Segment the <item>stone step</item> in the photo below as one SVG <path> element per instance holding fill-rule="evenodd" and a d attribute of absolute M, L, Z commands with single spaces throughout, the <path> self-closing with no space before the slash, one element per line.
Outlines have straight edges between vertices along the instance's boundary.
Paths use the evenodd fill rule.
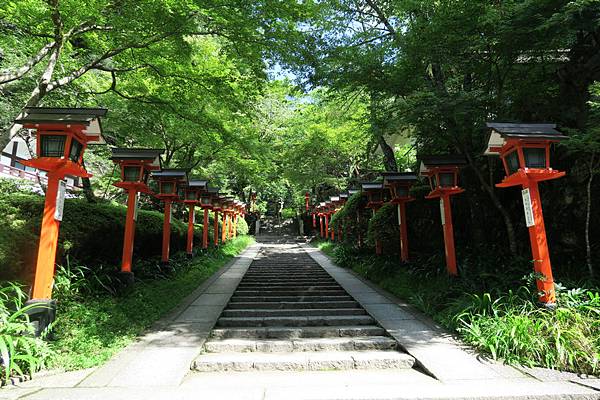
<path fill-rule="evenodd" d="M 306 285 L 274 286 L 276 285 L 264 287 L 253 285 L 240 284 L 237 288 L 238 291 L 263 291 L 268 290 L 269 292 L 282 291 L 295 291 L 320 290 L 324 291 L 337 290 L 344 290 L 338 285 Z"/>
<path fill-rule="evenodd" d="M 371 337 L 349 337 L 327 338 L 304 338 L 292 340 L 287 340 L 265 339 L 261 340 L 239 339 L 211 340 L 205 342 L 203 349 L 205 353 L 258 352 L 290 352 L 323 351 L 352 351 L 375 350 L 397 350 L 397 342 L 392 338 L 381 336 L 373 336 Z"/>
<path fill-rule="evenodd" d="M 376 323 L 374 319 L 367 315 L 351 316 L 323 316 L 269 317 L 222 317 L 218 319 L 216 326 L 221 327 L 299 327 L 322 326 L 342 326 L 371 325 Z"/>
<path fill-rule="evenodd" d="M 286 339 L 309 338 L 355 337 L 378 336 L 382 336 L 386 335 L 386 331 L 381 327 L 373 325 L 365 326 L 353 326 L 301 327 L 267 327 L 233 328 L 215 328 L 211 333 L 211 338 L 218 339 L 248 338 L 255 339 Z"/>
<path fill-rule="evenodd" d="M 314 279 L 331 278 L 330 274 L 324 273 L 315 272 L 307 273 L 294 273 L 290 272 L 272 273 L 254 273 L 248 272 L 244 277 L 244 278 L 275 279 Z"/>
<path fill-rule="evenodd" d="M 220 353 L 200 355 L 193 363 L 192 369 L 199 372 L 246 371 L 308 371 L 331 370 L 370 369 L 403 369 L 412 368 L 415 362 L 414 358 L 407 354 L 394 351 L 334 351 L 332 352 L 272 353 Z"/>
<path fill-rule="evenodd" d="M 328 284 L 336 284 L 337 282 L 333 279 L 300 279 L 296 280 L 292 279 L 269 279 L 271 280 L 263 279 L 247 279 L 243 278 L 240 283 L 243 284 L 253 284 L 262 286 L 277 285 L 281 286 L 282 285 L 311 284 L 319 284 L 323 283 Z"/>
<path fill-rule="evenodd" d="M 286 296 L 282 295 L 266 296 L 250 296 L 238 295 L 234 293 L 229 302 L 295 302 L 293 301 L 302 302 L 310 302 L 317 301 L 321 302 L 334 301 L 353 301 L 353 298 L 347 294 L 343 295 L 302 295 Z"/>
<path fill-rule="evenodd" d="M 292 309 L 318 309 L 333 308 L 337 309 L 348 308 L 357 308 L 361 306 L 355 301 L 336 301 L 334 302 L 230 302 L 228 305 L 228 309 L 279 309 L 283 310 Z"/>
<path fill-rule="evenodd" d="M 250 296 L 262 296 L 266 297 L 271 296 L 341 296 L 348 294 L 342 289 L 301 289 L 293 290 L 295 289 L 277 290 L 272 291 L 270 290 L 264 289 L 262 290 L 236 290 L 234 295 L 247 297 Z"/>
<path fill-rule="evenodd" d="M 223 317 L 266 317 L 283 316 L 287 317 L 300 316 L 332 316 L 363 315 L 367 314 L 365 310 L 361 308 L 344 308 L 340 309 L 330 308 L 320 309 L 316 308 L 302 309 L 289 309 L 285 310 L 275 309 L 256 309 L 250 308 L 248 309 L 225 309 L 221 315 Z"/>

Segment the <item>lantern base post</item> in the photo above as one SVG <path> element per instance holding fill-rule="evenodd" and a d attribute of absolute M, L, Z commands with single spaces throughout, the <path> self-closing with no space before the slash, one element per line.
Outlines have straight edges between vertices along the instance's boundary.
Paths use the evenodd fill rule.
<path fill-rule="evenodd" d="M 37 337 L 42 336 L 49 326 L 55 321 L 57 306 L 56 300 L 50 299 L 33 299 L 25 302 L 25 307 L 29 307 L 25 312 L 34 329 L 34 335 Z"/>
<path fill-rule="evenodd" d="M 124 273 L 130 273 L 132 269 L 132 262 L 135 227 L 135 212 L 137 197 L 137 193 L 135 189 L 131 188 L 128 192 L 127 209 L 124 235 L 121 271 Z"/>
<path fill-rule="evenodd" d="M 189 204 L 188 219 L 187 239 L 186 248 L 186 253 L 189 257 L 193 257 L 193 249 L 194 229 L 195 211 L 195 207 L 192 203 L 190 206 Z"/>
<path fill-rule="evenodd" d="M 206 208 L 204 208 L 203 213 L 203 234 L 202 238 L 203 242 L 202 243 L 202 248 L 207 250 L 208 246 L 208 235 L 209 215 L 209 210 Z"/>
<path fill-rule="evenodd" d="M 458 272 L 456 259 L 453 226 L 450 194 L 441 195 L 440 204 L 442 208 L 443 226 L 447 271 L 450 276 L 457 276 Z"/>
<path fill-rule="evenodd" d="M 33 288 L 32 295 L 32 299 L 43 301 L 51 298 L 54 279 L 55 263 L 60 223 L 55 217 L 57 196 L 59 183 L 59 177 L 50 172 L 48 174 L 48 183 L 46 191 L 44 210 L 40 235 Z"/>
<path fill-rule="evenodd" d="M 171 219 L 171 201 L 166 199 L 165 204 L 164 212 L 163 229 L 162 252 L 161 260 L 161 264 L 169 264 L 170 241 Z"/>
<path fill-rule="evenodd" d="M 219 213 L 216 211 L 214 211 L 213 218 L 213 243 L 215 247 L 218 247 L 219 243 Z"/>
<path fill-rule="evenodd" d="M 402 262 L 409 262 L 408 241 L 408 236 L 406 220 L 406 204 L 403 200 L 402 202 L 398 203 L 398 213 L 400 237 L 400 257 Z"/>
<path fill-rule="evenodd" d="M 541 200 L 538 187 L 538 181 L 531 180 L 522 186 L 529 190 L 529 194 L 533 219 L 533 225 L 529 227 L 529 233 L 535 274 L 542 276 L 536 278 L 537 289 L 541 294 L 539 300 L 546 306 L 551 307 L 556 301 L 556 297 L 553 277 L 543 215 Z"/>
<path fill-rule="evenodd" d="M 133 287 L 135 282 L 135 277 L 133 272 L 127 271 L 118 271 L 115 275 L 115 289 L 118 294 L 123 294 L 129 291 Z"/>

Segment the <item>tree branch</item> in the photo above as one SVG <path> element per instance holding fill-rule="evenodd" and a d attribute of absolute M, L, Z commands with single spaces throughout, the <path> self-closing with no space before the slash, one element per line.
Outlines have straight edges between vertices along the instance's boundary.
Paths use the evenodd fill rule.
<path fill-rule="evenodd" d="M 0 74 L 0 85 L 2 85 L 19 79 L 29 72 L 32 68 L 45 58 L 47 54 L 51 51 L 55 44 L 55 42 L 50 42 L 52 43 L 47 44 L 41 49 L 40 49 L 36 55 L 32 57 L 22 66 L 14 70 L 10 71 L 5 71 Z"/>

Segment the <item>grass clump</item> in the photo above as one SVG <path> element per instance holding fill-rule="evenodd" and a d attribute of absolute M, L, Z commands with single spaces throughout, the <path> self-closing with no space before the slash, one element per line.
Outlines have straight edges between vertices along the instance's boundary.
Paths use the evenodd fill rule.
<path fill-rule="evenodd" d="M 190 260 L 182 254 L 174 259 L 171 264 L 174 268 L 172 275 L 149 279 L 138 280 L 131 291 L 121 296 L 116 296 L 96 290 L 80 292 L 73 290 L 64 291 L 59 298 L 59 311 L 54 331 L 55 341 L 51 342 L 51 347 L 55 354 L 48 362 L 49 366 L 70 370 L 87 368 L 100 365 L 130 343 L 137 336 L 181 302 L 188 295 L 228 261 L 253 242 L 253 237 L 241 236 L 216 249 L 211 249 Z"/>
<path fill-rule="evenodd" d="M 396 257 L 378 257 L 363 253 L 352 247 L 321 241 L 319 248 L 334 259 L 338 265 L 351 269 L 388 291 L 412 304 L 442 325 L 458 334 L 462 340 L 492 358 L 511 364 L 543 367 L 581 373 L 597 374 L 600 369 L 600 294 L 598 288 L 575 287 L 570 289 L 557 284 L 557 302 L 555 310 L 540 307 L 537 301 L 533 274 L 522 276 L 530 267 L 526 261 L 516 259 L 513 264 L 499 269 L 495 259 L 486 264 L 484 256 L 477 262 L 470 260 L 458 279 L 448 278 L 440 257 L 424 258 L 412 264 L 401 264 Z"/>

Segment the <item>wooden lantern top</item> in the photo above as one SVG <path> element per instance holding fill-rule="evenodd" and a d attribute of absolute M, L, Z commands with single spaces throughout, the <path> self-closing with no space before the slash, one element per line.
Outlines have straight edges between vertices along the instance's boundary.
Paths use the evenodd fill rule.
<path fill-rule="evenodd" d="M 413 200 L 415 199 L 408 195 L 404 196 L 399 195 L 398 189 L 405 188 L 407 192 L 410 188 L 418 179 L 417 175 L 412 172 L 382 172 L 383 179 L 383 183 L 385 187 L 389 188 L 391 193 L 394 198 L 392 200 L 393 203 L 400 203 L 400 202 Z"/>
<path fill-rule="evenodd" d="M 177 185 L 187 184 L 188 179 L 187 170 L 185 169 L 173 168 L 168 169 L 161 169 L 161 170 L 152 172 L 152 178 L 160 182 L 171 182 Z M 176 200 L 179 196 L 177 192 L 177 188 L 175 188 L 175 192 L 171 194 L 167 194 L 159 193 L 157 197 L 165 199 Z"/>
<path fill-rule="evenodd" d="M 157 170 L 161 168 L 161 160 L 160 156 L 164 153 L 164 149 L 133 148 L 111 148 L 112 154 L 110 159 L 116 163 L 132 165 L 142 165 L 147 169 Z"/>
<path fill-rule="evenodd" d="M 144 169 L 139 171 L 143 178 L 138 181 L 123 181 L 115 183 L 114 186 L 129 190 L 134 190 L 145 193 L 152 193 L 143 176 L 147 171 L 157 170 L 161 168 L 161 160 L 160 156 L 164 153 L 164 149 L 130 148 L 111 148 L 112 154 L 110 159 L 117 164 L 123 167 L 139 167 Z"/>
<path fill-rule="evenodd" d="M 447 195 L 452 195 L 464 192 L 464 190 L 458 186 L 458 173 L 459 169 L 467 164 L 466 159 L 461 155 L 435 155 L 433 156 L 425 156 L 421 157 L 420 175 L 425 176 L 431 179 L 435 179 L 437 186 L 433 188 L 431 192 L 426 197 L 427 199 L 438 198 Z M 439 176 L 446 173 L 452 173 L 454 182 L 453 186 L 441 186 Z"/>
<path fill-rule="evenodd" d="M 188 188 L 195 189 L 201 191 L 207 190 L 206 189 L 208 185 L 208 180 L 200 179 L 190 179 L 187 184 Z"/>
<path fill-rule="evenodd" d="M 421 157 L 420 174 L 423 176 L 429 176 L 434 173 L 440 170 L 457 170 L 462 166 L 466 165 L 466 160 L 463 156 L 459 155 L 437 155 L 433 156 L 425 156 Z"/>
<path fill-rule="evenodd" d="M 348 191 L 348 195 L 351 196 L 355 194 L 360 192 L 360 189 L 349 189 Z"/>
<path fill-rule="evenodd" d="M 383 183 L 375 182 L 367 182 L 361 184 L 362 190 L 363 192 L 367 193 L 368 199 L 368 203 L 366 204 L 366 208 L 379 209 L 384 203 L 384 187 Z M 380 194 L 380 199 L 374 200 L 373 197 L 376 194 Z"/>
<path fill-rule="evenodd" d="M 183 188 L 185 192 L 184 203 L 190 204 L 194 204 L 198 202 L 198 198 L 201 192 L 205 190 L 207 186 L 208 182 L 207 180 L 197 179 L 191 179 L 187 181 L 187 185 Z M 196 199 L 192 200 L 187 198 L 190 192 L 195 194 Z"/>
<path fill-rule="evenodd" d="M 382 172 L 381 174 L 383 178 L 383 182 L 384 186 L 401 185 L 411 185 L 416 182 L 418 178 L 416 174 L 412 172 Z"/>
<path fill-rule="evenodd" d="M 21 113 L 14 121 L 16 125 L 21 125 L 24 129 L 37 129 L 36 147 L 36 157 L 29 160 L 23 160 L 22 164 L 38 169 L 50 172 L 61 179 L 68 175 L 82 177 L 91 177 L 82 165 L 83 155 L 88 144 L 105 144 L 106 142 L 102 134 L 100 118 L 106 115 L 107 110 L 102 108 L 60 108 L 38 107 L 25 107 Z M 42 156 L 41 147 L 42 136 L 65 136 L 64 154 L 60 157 Z M 71 159 L 72 143 L 77 142 L 82 146 L 77 160 Z"/>
<path fill-rule="evenodd" d="M 564 172 L 552 169 L 550 165 L 550 145 L 569 138 L 556 129 L 556 125 L 548 123 L 543 124 L 533 123 L 506 123 L 488 122 L 489 133 L 487 146 L 484 155 L 499 155 L 502 159 L 506 175 L 502 182 L 497 184 L 498 187 L 507 187 L 523 185 L 530 181 L 542 181 L 560 178 L 566 174 Z M 529 157 L 541 150 L 544 161 L 541 166 L 528 164 Z"/>
<path fill-rule="evenodd" d="M 160 180 L 169 181 L 186 182 L 188 181 L 187 174 L 187 170 L 185 169 L 171 168 L 173 169 L 162 169 L 158 171 L 153 172 L 152 175 L 153 179 Z"/>
<path fill-rule="evenodd" d="M 101 108 L 61 108 L 39 107 L 25 107 L 20 115 L 14 122 L 21 125 L 25 128 L 32 129 L 71 132 L 77 132 L 82 133 L 85 137 L 86 144 L 107 144 L 102 134 L 102 130 L 100 117 L 104 117 L 107 113 L 107 109 Z"/>
<path fill-rule="evenodd" d="M 569 138 L 556 129 L 556 124 L 546 123 L 507 123 L 489 122 L 486 124 L 489 129 L 487 147 L 484 154 L 489 155 L 499 155 L 507 150 L 507 145 L 515 142 L 538 143 L 548 145 L 554 142 L 558 142 Z"/>

